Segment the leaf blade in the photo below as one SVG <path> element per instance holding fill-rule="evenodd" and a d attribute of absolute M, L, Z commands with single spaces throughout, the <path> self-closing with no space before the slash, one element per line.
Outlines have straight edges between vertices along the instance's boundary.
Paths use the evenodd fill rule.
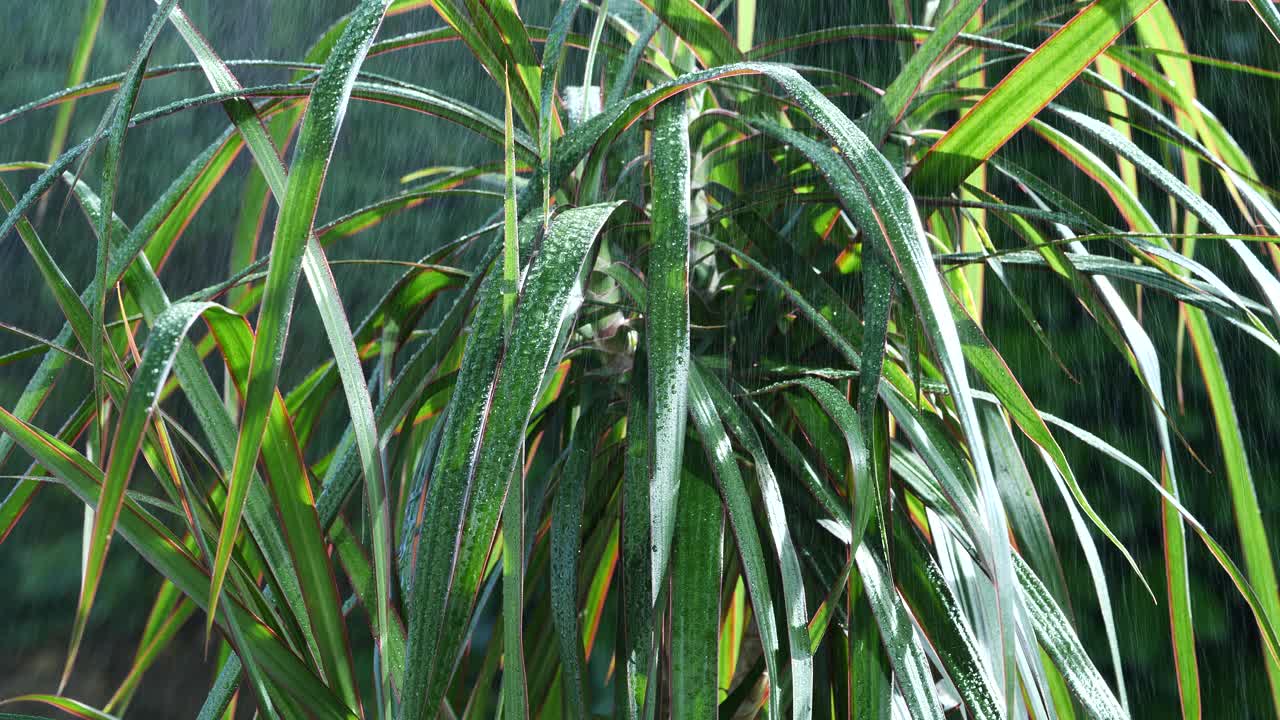
<path fill-rule="evenodd" d="M 935 144 L 912 172 L 909 182 L 913 190 L 924 195 L 945 195 L 955 188 L 1051 100 L 1157 0 L 1095 0 L 1064 25 L 1005 77 Z"/>

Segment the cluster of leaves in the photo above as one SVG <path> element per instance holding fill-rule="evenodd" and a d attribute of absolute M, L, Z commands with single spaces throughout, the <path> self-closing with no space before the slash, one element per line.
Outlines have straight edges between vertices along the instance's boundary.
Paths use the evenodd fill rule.
<path fill-rule="evenodd" d="M 133 62 L 122 74 L 81 82 L 104 2 L 91 3 L 69 87 L 0 117 L 58 107 L 52 160 L 0 166 L 40 175 L 17 200 L 0 184 L 6 239 L 16 230 L 67 321 L 57 338 L 34 337 L 17 356 L 42 358 L 18 402 L 0 410 L 0 458 L 19 447 L 33 462 L 0 505 L 0 538 L 51 482 L 89 506 L 82 586 L 64 678 L 71 673 L 114 534 L 123 537 L 163 578 L 127 678 L 101 710 L 59 695 L 20 696 L 90 718 L 124 713 L 145 671 L 196 613 L 224 650 L 201 718 L 231 717 L 243 695 L 266 717 L 753 717 L 940 718 L 958 708 L 972 718 L 1130 717 L 1103 552 L 1134 560 L 1090 502 L 1057 440 L 1066 434 L 1145 480 L 1162 515 L 1170 641 L 1185 718 L 1201 716 L 1186 530 L 1207 547 L 1254 614 L 1274 697 L 1280 701 L 1280 596 L 1244 445 L 1211 323 L 1247 334 L 1268 362 L 1279 349 L 1280 283 L 1253 248 L 1279 262 L 1280 209 L 1224 126 L 1195 99 L 1194 62 L 1266 72 L 1189 54 L 1163 0 L 1105 0 L 1067 5 L 1031 21 L 976 0 L 932 2 L 926 24 L 854 25 L 754 43 L 756 1 L 727 2 L 714 14 L 691 0 L 561 4 L 549 29 L 526 25 L 511 0 L 363 0 L 296 62 L 253 61 L 291 76 L 283 83 L 245 88 L 174 0 L 160 0 Z M 1024 266 L 1065 287 L 1127 364 L 1147 399 L 1161 466 L 1153 472 L 1076 423 L 1038 411 L 981 328 L 985 283 Z M 448 119 L 503 148 L 504 163 L 424 170 L 383 200 L 325 223 L 316 214 L 346 109 L 354 99 Z M 1173 303 L 1205 382 L 1244 559 L 1241 568 L 1179 501 L 1178 434 L 1161 364 L 1138 302 Z M 325 253 L 392 216 L 459 193 L 493 200 L 492 222 L 413 261 L 368 314 L 351 325 Z M 240 223 L 228 278 L 187 297 L 171 298 L 155 273 L 236 156 L 247 149 L 256 168 L 245 191 L 245 218 L 279 207 L 266 253 L 257 258 L 257 222 Z M 118 172 L 129 128 L 218 103 L 230 124 L 133 226 L 115 214 Z M 365 57 L 441 42 L 462 42 L 507 97 L 502 119 L 411 81 L 362 72 Z M 1053 478 L 1092 576 L 1115 675 L 1105 679 L 1077 639 L 1061 565 L 1031 470 Z M 27 217 L 53 187 L 65 184 L 97 234 L 96 276 L 84 291 L 73 289 Z M 866 40 L 899 44 L 904 63 L 884 89 L 842 72 L 781 62 L 805 46 Z M 1111 208 L 1091 208 L 999 153 L 1014 134 L 1034 135 L 1103 190 Z M 295 296 L 304 274 L 331 352 L 292 387 L 280 384 Z M 36 426 L 33 417 L 71 364 L 92 367 L 95 391 L 58 425 Z M 140 112 L 134 102 L 149 77 L 202 72 L 210 93 Z M 62 151 L 76 99 L 113 93 L 97 131 Z M 1247 294 L 1193 258 L 1197 243 L 1223 244 L 1253 285 Z M 1241 235 L 1201 191 L 1204 168 L 1221 176 L 1252 235 Z M 195 55 L 193 64 L 149 68 L 151 47 L 170 24 Z M 386 14 L 438 12 L 443 28 L 377 40 Z M 373 638 L 373 678 L 361 677 L 351 657 L 354 633 Z M 347 429 L 332 447 L 314 447 L 324 413 L 341 412 Z M 1026 301 L 1007 293 L 1050 359 L 1057 356 Z M 1141 196 L 1151 186 L 1176 203 L 1163 225 Z M 1077 107 L 1054 102 L 1069 84 L 1089 86 Z M 1255 1 L 1266 28 L 1280 27 L 1271 4 Z M 560 82 L 570 53 L 583 82 Z M 996 248 L 993 224 L 1019 244 Z M 856 121 L 832 99 L 868 109 Z M 81 173 L 96 149 L 100 174 Z M 287 168 L 279 149 L 295 137 Z"/>

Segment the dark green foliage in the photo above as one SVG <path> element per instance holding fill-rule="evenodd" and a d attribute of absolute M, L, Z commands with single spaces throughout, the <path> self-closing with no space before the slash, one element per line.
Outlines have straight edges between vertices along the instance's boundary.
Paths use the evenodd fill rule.
<path fill-rule="evenodd" d="M 57 107 L 50 160 L 0 164 L 30 185 L 16 198 L 0 183 L 1 238 L 29 258 L 56 323 L 0 323 L 6 338 L 0 416 L 0 460 L 17 469 L 0 509 L 3 554 L 35 548 L 23 522 L 72 507 L 87 529 L 62 693 L 13 697 L 89 718 L 122 716 L 163 654 L 195 651 L 182 629 L 199 614 L 217 667 L 199 717 L 216 720 L 245 707 L 281 718 L 590 717 L 1116 718 L 1213 714 L 1226 701 L 1280 713 L 1280 601 L 1264 502 L 1271 497 L 1252 399 L 1273 386 L 1236 375 L 1242 354 L 1263 373 L 1278 367 L 1280 216 L 1269 181 L 1195 87 L 1197 73 L 1273 79 L 1272 70 L 1191 53 L 1164 0 L 1102 0 L 1059 7 L 960 0 L 886 3 L 893 22 L 777 31 L 781 2 L 611 1 L 520 7 L 510 0 L 366 0 L 317 26 L 298 62 L 242 60 L 206 40 L 205 17 L 164 1 L 128 55 L 108 42 L 121 73 L 81 82 L 103 10 L 89 2 L 65 90 L 0 116 L 19 124 Z M 102 615 L 139 636 L 127 675 L 110 698 L 71 699 Z M 220 105 L 216 140 L 172 173 L 149 144 Z M 162 583 L 145 618 L 119 601 L 115 584 L 136 576 L 107 549 L 119 535 Z M 1251 672 L 1239 697 L 1210 685 L 1223 627 Z M 1063 399 L 1085 394 L 1127 409 L 1135 435 L 1117 443 L 1108 417 Z M 85 214 L 96 250 L 68 253 L 58 201 Z M 1268 42 L 1279 21 L 1268 3 L 1254 3 L 1261 21 L 1238 29 Z M 378 142 L 397 155 L 400 188 L 376 171 Z M 101 113 L 84 141 L 63 150 L 74 117 Z M 224 272 L 202 255 L 216 236 L 232 260 Z M 407 73 L 416 51 L 448 58 Z M 1139 641 L 1132 616 L 1157 618 Z M 182 88 L 157 102 L 167 77 Z"/>

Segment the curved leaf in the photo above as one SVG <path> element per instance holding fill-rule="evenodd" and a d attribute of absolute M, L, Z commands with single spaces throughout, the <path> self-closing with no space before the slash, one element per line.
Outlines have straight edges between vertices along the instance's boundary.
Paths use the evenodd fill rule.
<path fill-rule="evenodd" d="M 647 278 L 646 338 L 649 386 L 650 519 L 653 550 L 651 590 L 651 603 L 655 604 L 665 577 L 675 523 L 687 410 L 689 359 L 689 301 L 688 297 L 690 182 L 690 147 L 687 112 L 682 97 L 662 103 L 657 109 L 654 143 L 654 193 L 651 248 Z"/>
<path fill-rule="evenodd" d="M 461 651 L 471 609 L 485 569 L 485 559 L 496 532 L 499 512 L 525 435 L 525 428 L 551 368 L 555 368 L 567 333 L 582 299 L 581 284 L 596 237 L 618 205 L 607 204 L 569 210 L 555 218 L 523 280 L 506 351 L 502 351 L 501 289 L 495 280 L 488 283 L 475 315 L 441 443 L 426 501 L 426 515 L 409 609 L 409 643 L 401 718 L 412 720 L 430 715 L 439 707 Z M 521 235 L 533 231 L 526 222 Z"/>
<path fill-rule="evenodd" d="M 690 412 L 728 513 L 747 585 L 767 668 L 771 677 L 780 677 L 778 660 L 779 646 L 773 600 L 764 556 L 756 529 L 750 501 L 730 441 L 700 372 L 695 367 L 688 377 Z M 781 704 L 777 692 L 770 692 L 770 713 L 779 717 Z M 673 684 L 696 683 L 696 672 L 693 679 L 678 677 L 680 669 L 673 664 Z M 679 623 L 677 608 L 680 598 L 673 592 L 673 623 Z M 717 579 L 717 617 L 718 611 L 719 562 L 717 557 L 714 574 Z M 682 580 L 677 569 L 673 582 L 673 588 L 679 588 Z M 685 508 L 677 508 L 677 513 L 683 522 Z M 676 552 L 699 552 L 692 548 L 682 549 Z M 689 497 L 696 497 L 698 491 L 691 489 Z M 718 539 L 720 523 L 716 522 L 716 534 Z"/>
<path fill-rule="evenodd" d="M 258 456 L 279 371 L 296 287 L 306 245 L 314 224 L 316 206 L 356 73 L 375 36 L 390 0 L 364 0 L 354 15 L 312 89 L 309 109 L 304 120 L 290 174 L 290 182 L 279 213 L 262 304 L 255 335 L 244 408 L 210 588 L 214 610 L 228 566 L 252 472 Z M 347 652 L 325 644 L 322 649 L 322 664 L 348 703 L 355 706 L 356 690 Z M 339 618 L 336 607 L 316 610 L 316 620 L 332 624 Z M 338 630 L 320 631 L 319 637 L 332 637 Z"/>

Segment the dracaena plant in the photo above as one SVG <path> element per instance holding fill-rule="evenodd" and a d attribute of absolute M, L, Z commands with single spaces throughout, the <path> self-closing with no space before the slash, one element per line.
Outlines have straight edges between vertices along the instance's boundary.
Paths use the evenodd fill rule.
<path fill-rule="evenodd" d="M 0 409 L 0 456 L 29 464 L 0 505 L 0 538 L 42 494 L 69 492 L 92 509 L 64 682 L 75 664 L 112 537 L 119 535 L 163 578 L 126 679 L 99 707 L 56 694 L 14 697 L 94 718 L 124 714 L 143 676 L 185 623 L 198 622 L 223 653 L 200 718 L 228 718 L 247 704 L 262 717 L 591 717 L 1126 718 L 1147 715 L 1127 702 L 1116 615 L 1102 556 L 1121 558 L 1168 610 L 1167 640 L 1184 718 L 1202 716 L 1188 550 L 1203 544 L 1256 620 L 1248 646 L 1279 693 L 1276 573 L 1215 332 L 1244 332 L 1260 363 L 1276 363 L 1280 291 L 1269 234 L 1280 231 L 1273 193 L 1194 88 L 1194 56 L 1162 0 L 1097 0 L 1030 17 L 1014 4 L 945 0 L 897 24 L 844 26 L 788 37 L 755 37 L 756 13 L 784 12 L 783 2 L 561 2 L 546 28 L 527 24 L 511 0 L 362 0 L 299 60 L 253 62 L 279 75 L 276 84 L 246 87 L 174 0 L 160 0 L 135 56 L 121 74 L 83 81 L 104 2 L 90 3 L 69 87 L 0 117 L 57 110 L 51 162 L 12 162 L 1 169 L 39 173 L 19 199 L 3 189 L 3 240 L 25 246 L 67 323 L 53 339 L 8 326 L 40 360 L 19 398 Z M 1091 420 L 1041 413 L 983 330 L 984 307 L 1011 310 L 1048 365 L 1059 362 L 1054 339 L 1010 277 L 1030 273 L 1063 291 L 1102 335 L 1150 409 L 1144 429 L 1159 450 L 1149 467 L 1104 440 Z M 334 218 L 317 215 L 318 198 L 345 170 L 330 161 L 349 104 L 373 102 L 454 122 L 493 146 L 470 167 L 427 170 L 375 203 Z M 432 202 L 458 193 L 488 199 L 491 221 L 457 239 L 437 238 L 362 317 L 349 317 L 326 256 L 333 245 L 358 246 L 391 214 L 432 212 Z M 119 170 L 131 128 L 214 103 L 225 109 L 226 129 L 139 218 L 118 216 Z M 504 102 L 501 117 L 432 90 L 432 78 L 365 73 L 365 58 L 434 43 L 462 43 Z M 1162 565 L 1142 569 L 1108 524 L 1107 485 L 1075 473 L 1061 442 L 1081 445 L 1145 488 L 1145 510 L 1162 518 Z M 94 278 L 84 289 L 72 287 L 31 222 L 50 190 L 66 187 L 98 238 Z M 231 269 L 220 283 L 182 298 L 168 292 L 155 273 L 192 223 L 235 235 Z M 823 43 L 896 45 L 901 61 L 883 88 L 848 69 L 791 64 L 795 52 Z M 254 219 L 273 203 L 275 227 L 225 223 L 197 212 L 240 154 L 252 159 L 241 214 Z M 306 374 L 281 373 L 291 315 L 305 302 L 318 308 L 327 344 Z M 1178 499 L 1188 476 L 1222 485 L 1236 523 L 1208 529 Z M 1073 192 L 1025 167 L 1005 144 L 1017 134 L 1102 192 Z M 153 76 L 202 74 L 209 92 L 158 108 L 138 107 L 138 92 Z M 91 367 L 94 387 L 69 416 L 34 422 L 68 367 Z M 1186 409 L 1174 404 L 1183 371 L 1151 338 L 1188 338 L 1207 393 Z M 1190 413 L 1210 418 L 1224 466 L 1212 476 L 1187 452 L 1179 426 Z M 65 151 L 72 104 L 97 92 L 112 97 L 96 131 Z M 154 68 L 147 61 L 156 38 L 176 31 L 195 62 Z M 380 37 L 385 15 L 444 18 L 438 29 Z M 1091 587 L 1070 596 L 1058 547 L 1082 553 Z M 1106 658 L 1090 657 L 1075 628 L 1101 617 Z M 1233 204 L 1211 205 L 1201 186 L 1219 175 Z M 1280 25 L 1270 4 L 1259 0 L 1257 33 Z M 1203 246 L 1222 246 L 1214 269 L 1195 259 Z M 1071 519 L 1052 536 L 1045 507 Z M 341 433 L 316 433 L 330 413 L 340 418 Z M 353 648 L 372 645 L 373 663 L 353 663 Z"/>

